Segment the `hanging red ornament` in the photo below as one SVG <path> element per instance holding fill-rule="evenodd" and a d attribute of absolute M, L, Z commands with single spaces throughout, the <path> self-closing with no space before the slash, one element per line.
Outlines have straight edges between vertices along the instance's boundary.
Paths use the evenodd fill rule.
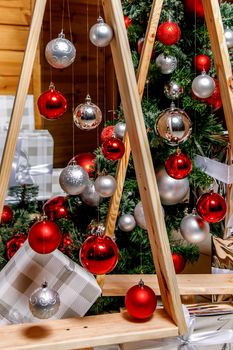
<path fill-rule="evenodd" d="M 192 163 L 188 156 L 180 151 L 179 149 L 178 151 L 173 154 L 169 156 L 165 163 L 165 167 L 168 174 L 170 176 L 175 179 L 183 179 L 188 176 L 192 169 Z"/>
<path fill-rule="evenodd" d="M 1 224 L 10 224 L 13 220 L 14 215 L 12 210 L 9 205 L 4 205 L 1 218 Z"/>
<path fill-rule="evenodd" d="M 145 37 L 142 37 L 138 40 L 137 45 L 137 51 L 140 56 L 141 54 L 144 43 L 145 39 Z"/>
<path fill-rule="evenodd" d="M 31 228 L 28 234 L 28 241 L 31 248 L 36 252 L 40 254 L 47 254 L 52 252 L 56 249 L 57 249 L 61 242 L 62 236 L 61 232 L 59 228 L 53 221 L 49 221 L 44 219 L 44 220 L 34 223 Z"/>
<path fill-rule="evenodd" d="M 184 0 L 184 3 L 185 9 L 188 13 L 195 14 L 199 18 L 204 18 L 204 9 L 203 7 L 202 0 Z M 219 1 L 220 3 L 220 0 Z"/>
<path fill-rule="evenodd" d="M 186 261 L 182 255 L 178 253 L 172 253 L 172 257 L 175 270 L 176 274 L 178 274 L 183 271 L 184 267 L 185 269 Z"/>
<path fill-rule="evenodd" d="M 103 143 L 113 137 L 114 133 L 114 125 L 111 125 L 106 127 L 102 130 L 101 134 L 100 139 L 101 137 L 101 143 Z"/>
<path fill-rule="evenodd" d="M 70 166 L 73 162 L 74 161 L 86 171 L 90 177 L 93 177 L 95 172 L 96 164 L 96 156 L 92 153 L 86 152 L 88 153 L 80 153 L 70 160 L 69 164 Z"/>
<path fill-rule="evenodd" d="M 89 271 L 94 274 L 104 274 L 108 273 L 112 271 L 116 265 L 118 261 L 118 249 L 116 244 L 111 238 L 107 236 L 97 235 L 90 235 L 85 241 L 82 246 L 80 250 L 80 261 L 83 267 Z"/>
<path fill-rule="evenodd" d="M 6 244 L 6 252 L 8 260 L 10 260 L 17 251 L 24 243 L 27 238 L 27 237 L 25 234 L 19 233 L 9 239 Z"/>
<path fill-rule="evenodd" d="M 154 292 L 149 286 L 145 285 L 143 281 L 141 279 L 139 283 L 139 284 L 132 287 L 127 291 L 125 298 L 125 306 L 129 314 L 133 317 L 139 319 L 146 319 L 152 316 L 152 315 L 156 308 L 157 304 L 157 298 Z"/>
<path fill-rule="evenodd" d="M 58 249 L 64 253 L 69 255 L 70 253 L 70 249 L 73 243 L 73 241 L 69 234 L 64 234 L 62 237 L 62 239 L 60 244 L 58 248 Z"/>
<path fill-rule="evenodd" d="M 213 110 L 216 111 L 220 108 L 222 107 L 222 101 L 220 93 L 219 82 L 215 79 L 214 78 L 215 84 L 215 88 L 213 94 L 208 98 L 207 99 L 203 99 L 203 103 L 204 102 L 213 107 Z"/>
<path fill-rule="evenodd" d="M 109 160 L 115 161 L 118 160 L 123 157 L 125 151 L 125 147 L 123 142 L 120 139 L 113 137 L 108 140 L 104 142 L 104 143 L 102 146 L 102 152 L 105 158 Z"/>
<path fill-rule="evenodd" d="M 37 102 L 39 111 L 41 115 L 47 119 L 52 120 L 58 119 L 66 112 L 67 108 L 67 101 L 65 97 L 60 92 L 56 90 L 54 85 L 52 82 L 49 87 L 49 90 L 41 94 Z"/>
<path fill-rule="evenodd" d="M 63 218 L 67 218 L 68 214 L 68 208 L 67 210 L 68 205 L 66 197 L 62 196 L 57 196 L 52 198 L 45 203 L 43 207 L 43 213 L 50 219 L 48 220 L 53 220 Z"/>
<path fill-rule="evenodd" d="M 210 223 L 216 223 L 224 219 L 224 218 L 226 214 L 226 203 L 223 197 L 217 193 L 212 192 L 202 194 L 198 200 L 196 206 L 197 213 L 201 216 L 202 219 Z"/>
<path fill-rule="evenodd" d="M 199 54 L 195 56 L 193 61 L 194 65 L 195 68 L 198 73 L 201 73 L 204 69 L 207 74 L 210 69 L 211 65 L 211 62 L 210 57 L 204 54 Z"/>
<path fill-rule="evenodd" d="M 126 15 L 124 15 L 124 20 L 126 28 L 127 30 L 128 28 L 128 27 L 132 25 L 132 19 L 130 18 Z"/>
<path fill-rule="evenodd" d="M 173 22 L 165 22 L 161 24 L 160 24 L 157 31 L 157 40 L 161 42 L 162 44 L 167 45 L 173 45 L 177 43 L 180 39 L 181 35 L 181 31 L 180 28 L 177 23 Z"/>

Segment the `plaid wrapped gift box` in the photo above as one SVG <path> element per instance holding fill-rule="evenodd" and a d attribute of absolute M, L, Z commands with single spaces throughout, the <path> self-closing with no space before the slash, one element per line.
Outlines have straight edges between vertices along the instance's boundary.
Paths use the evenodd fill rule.
<path fill-rule="evenodd" d="M 28 300 L 33 291 L 39 287 L 46 279 L 50 288 L 54 289 L 59 293 L 60 299 L 60 306 L 57 314 L 52 317 L 52 319 L 68 318 L 79 316 L 84 316 L 89 309 L 101 294 L 101 290 L 93 275 L 75 263 L 58 250 L 50 254 L 40 255 L 31 250 L 27 241 L 17 252 L 0 273 L 1 286 L 0 291 L 0 323 L 5 324 L 35 322 L 40 322 L 37 318 L 33 317 L 29 309 Z"/>
<path fill-rule="evenodd" d="M 62 189 L 59 182 L 59 178 L 61 173 L 63 169 L 64 168 L 55 168 L 53 169 L 52 180 L 52 196 L 56 196 L 60 195 L 63 196 L 67 195 Z"/>

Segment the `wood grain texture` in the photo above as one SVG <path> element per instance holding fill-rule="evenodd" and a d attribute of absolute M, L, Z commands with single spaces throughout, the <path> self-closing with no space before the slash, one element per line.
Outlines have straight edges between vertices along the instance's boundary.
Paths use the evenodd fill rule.
<path fill-rule="evenodd" d="M 30 2 L 28 1 L 11 1 L 7 0 L 7 5 L 5 0 L 3 5 L 3 1 L 0 1 L 0 24 L 22 25 L 26 25 L 28 26 L 30 25 L 31 15 Z M 14 2 L 15 6 L 13 7 L 11 3 Z M 20 5 L 21 2 L 21 7 Z"/>
<path fill-rule="evenodd" d="M 134 163 L 140 194 L 144 209 L 150 243 L 159 282 L 163 304 L 166 310 L 178 327 L 181 334 L 187 331 L 175 274 L 163 214 L 152 161 L 144 121 L 133 65 L 127 34 L 124 22 L 122 9 L 120 0 L 102 0 L 106 22 L 110 24 L 114 30 L 114 37 L 111 43 L 112 54 L 124 113 L 131 146 Z"/>
<path fill-rule="evenodd" d="M 0 50 L 22 51 L 24 51 L 26 45 L 28 34 L 28 28 L 30 27 L 25 26 L 21 26 L 5 25 L 1 24 L 3 25 L 0 25 Z"/>
<path fill-rule="evenodd" d="M 0 345 L 0 350 L 57 350 L 80 349 L 97 346 L 124 343 L 132 341 L 141 341 L 151 339 L 161 338 L 178 335 L 178 328 L 173 324 L 164 310 L 157 310 L 152 317 L 146 322 L 133 321 L 129 319 L 126 312 L 120 313 L 110 314 L 95 316 L 89 316 L 82 318 L 78 318 L 59 320 L 52 320 L 37 324 L 13 325 L 1 328 L 2 335 Z"/>

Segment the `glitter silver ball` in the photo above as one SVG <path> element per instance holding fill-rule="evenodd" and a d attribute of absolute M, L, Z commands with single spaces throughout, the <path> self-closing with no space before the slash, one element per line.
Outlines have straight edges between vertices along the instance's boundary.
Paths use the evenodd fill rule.
<path fill-rule="evenodd" d="M 107 24 L 106 24 L 101 16 L 99 16 L 98 20 L 97 18 L 97 23 L 91 27 L 89 34 L 90 41 L 96 46 L 99 47 L 105 47 L 109 45 L 113 37 L 113 31 L 111 27 Z"/>
<path fill-rule="evenodd" d="M 144 214 L 143 205 L 142 207 L 142 202 L 140 202 L 142 201 L 138 202 L 134 210 L 134 217 L 138 226 L 146 230 L 147 228 L 146 222 Z"/>
<path fill-rule="evenodd" d="M 34 317 L 36 317 L 40 319 L 47 319 L 55 315 L 57 312 L 59 308 L 60 304 L 60 300 L 59 295 L 56 291 L 49 288 L 48 289 L 48 285 L 45 281 L 45 283 L 43 283 L 41 287 L 35 290 L 31 295 L 29 299 L 29 307 Z"/>
<path fill-rule="evenodd" d="M 73 164 L 69 165 L 65 168 L 62 171 L 59 178 L 59 182 L 62 189 L 67 193 L 71 195 L 78 195 L 83 192 L 86 187 L 87 186 L 89 181 L 89 177 L 86 171 L 80 166 L 76 164 Z"/>
<path fill-rule="evenodd" d="M 106 197 L 104 198 L 110 197 L 113 195 L 116 190 L 116 181 L 114 177 L 110 175 L 106 175 L 106 176 L 103 175 L 98 177 L 97 178 L 95 181 L 95 187 L 96 191 L 100 194 L 101 197 Z"/>
<path fill-rule="evenodd" d="M 184 239 L 190 243 L 192 243 L 196 244 L 201 242 L 205 240 L 207 237 L 210 231 L 210 227 L 208 223 L 203 220 L 199 215 L 195 214 L 189 214 L 183 218 L 181 222 L 180 229 L 182 235 Z"/>
<path fill-rule="evenodd" d="M 58 38 L 51 40 L 46 46 L 45 52 L 45 56 L 49 64 L 53 67 L 59 69 L 63 69 L 69 66 L 74 62 L 76 55 L 76 50 L 74 46 L 69 40 L 65 39 L 65 35 L 62 31 L 58 36 Z"/>
<path fill-rule="evenodd" d="M 89 180 L 89 181 L 86 187 L 82 193 L 80 195 L 81 200 L 86 204 L 93 207 L 98 206 L 100 202 L 101 198 L 100 194 L 96 191 L 94 183 L 92 180 Z"/>
<path fill-rule="evenodd" d="M 177 82 L 173 81 L 172 81 L 167 84 L 166 84 L 164 88 L 164 92 L 166 97 L 172 100 L 178 99 L 183 92 L 184 91 L 183 87 L 180 86 Z"/>
<path fill-rule="evenodd" d="M 177 146 L 178 144 L 186 141 L 190 135 L 192 130 L 192 124 L 190 119 L 186 112 L 180 109 L 175 107 L 174 103 L 172 103 L 170 108 L 163 111 L 159 116 L 156 122 L 155 126 L 155 130 L 158 135 L 171 146 Z"/>
<path fill-rule="evenodd" d="M 160 54 L 156 59 L 155 63 L 157 68 L 159 68 L 160 69 L 162 74 L 170 74 L 176 69 L 177 65 L 177 61 L 176 57 L 172 56 L 165 56 L 164 54 Z"/>
<path fill-rule="evenodd" d="M 213 93 L 215 89 L 215 83 L 213 78 L 208 75 L 204 72 L 202 72 L 202 74 L 197 76 L 193 81 L 192 84 L 192 90 L 195 96 L 196 96 L 199 98 L 206 98 L 210 97 Z"/>
<path fill-rule="evenodd" d="M 118 227 L 119 227 L 121 231 L 125 232 L 129 232 L 133 230 L 135 228 L 136 224 L 136 222 L 134 216 L 130 214 L 124 214 L 119 218 L 118 223 Z"/>
<path fill-rule="evenodd" d="M 123 139 L 125 134 L 126 128 L 126 124 L 122 122 L 120 122 L 116 124 L 114 128 L 114 133 L 117 138 Z"/>
<path fill-rule="evenodd" d="M 97 128 L 100 123 L 101 123 L 102 119 L 102 114 L 100 108 L 96 105 L 91 102 L 91 99 L 89 95 L 87 95 L 86 99 L 84 104 L 81 104 L 77 106 L 73 114 L 73 119 L 76 126 L 83 130 L 91 130 Z"/>
<path fill-rule="evenodd" d="M 227 28 L 224 30 L 224 34 L 226 41 L 227 46 L 229 49 L 233 47 L 233 30 L 229 29 L 231 28 Z"/>

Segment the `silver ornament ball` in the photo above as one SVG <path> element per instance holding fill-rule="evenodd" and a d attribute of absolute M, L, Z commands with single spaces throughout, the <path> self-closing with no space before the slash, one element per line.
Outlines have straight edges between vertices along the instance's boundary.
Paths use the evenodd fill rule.
<path fill-rule="evenodd" d="M 215 88 L 215 83 L 213 78 L 208 75 L 204 72 L 202 72 L 202 74 L 197 76 L 193 81 L 192 84 L 192 90 L 195 96 L 196 96 L 199 98 L 206 98 L 210 97 L 213 93 Z"/>
<path fill-rule="evenodd" d="M 189 190 L 189 182 L 187 178 L 181 179 L 182 180 L 177 180 L 169 176 L 166 171 L 164 167 L 160 167 L 156 173 L 156 175 L 157 183 L 160 196 L 161 202 L 164 205 L 173 205 L 182 202 L 186 196 Z"/>
<path fill-rule="evenodd" d="M 92 180 L 89 180 L 89 181 L 86 187 L 82 193 L 80 195 L 81 200 L 86 204 L 90 206 L 94 207 L 99 205 L 101 199 L 100 194 L 96 191 L 94 183 Z"/>
<path fill-rule="evenodd" d="M 138 226 L 141 227 L 141 228 L 146 230 L 147 228 L 146 222 L 144 214 L 143 205 L 142 207 L 142 202 L 140 202 L 142 201 L 138 202 L 134 210 L 134 217 Z"/>
<path fill-rule="evenodd" d="M 49 64 L 53 67 L 59 69 L 63 69 L 69 66 L 74 62 L 76 55 L 76 50 L 73 44 L 69 40 L 65 39 L 65 35 L 62 31 L 58 36 L 58 38 L 51 40 L 46 46 L 45 52 L 45 56 Z"/>
<path fill-rule="evenodd" d="M 62 171 L 59 178 L 59 182 L 62 189 L 67 193 L 71 195 L 78 195 L 83 192 L 86 187 L 87 186 L 89 181 L 89 177 L 86 171 L 80 166 L 74 163 L 70 165 L 69 165 L 65 168 Z"/>
<path fill-rule="evenodd" d="M 172 100 L 178 99 L 183 92 L 184 91 L 183 87 L 181 87 L 178 83 L 174 81 L 170 81 L 169 83 L 164 86 L 164 92 L 166 97 Z"/>
<path fill-rule="evenodd" d="M 124 214 L 119 218 L 118 223 L 118 227 L 119 227 L 121 231 L 126 232 L 130 232 L 135 228 L 136 224 L 136 222 L 134 216 L 130 214 Z"/>
<path fill-rule="evenodd" d="M 210 227 L 208 223 L 203 220 L 199 215 L 195 214 L 189 214 L 182 219 L 180 227 L 180 230 L 183 237 L 187 242 L 196 244 L 201 242 L 205 240 L 207 237 L 210 231 Z"/>
<path fill-rule="evenodd" d="M 117 138 L 123 139 L 125 134 L 126 128 L 126 124 L 122 122 L 120 122 L 116 124 L 114 128 L 114 133 Z"/>
<path fill-rule="evenodd" d="M 110 175 L 102 175 L 98 177 L 97 178 L 95 181 L 95 189 L 100 195 L 100 196 L 105 198 L 110 197 L 113 195 L 116 190 L 116 181 L 114 177 Z"/>
<path fill-rule="evenodd" d="M 160 69 L 162 74 L 170 74 L 176 69 L 177 65 L 177 61 L 176 57 L 172 56 L 165 56 L 164 54 L 160 54 L 156 59 L 155 63 L 156 67 Z"/>
<path fill-rule="evenodd" d="M 155 126 L 155 130 L 158 135 L 171 146 L 176 146 L 180 143 L 182 143 L 186 141 L 190 135 L 192 130 L 192 124 L 190 119 L 186 112 L 180 109 L 175 107 L 174 103 L 172 103 L 170 108 L 163 111 L 159 116 L 156 122 Z"/>
<path fill-rule="evenodd" d="M 41 287 L 35 290 L 31 295 L 29 299 L 29 307 L 34 317 L 36 317 L 40 319 L 47 319 L 55 315 L 57 312 L 59 308 L 60 304 L 60 300 L 59 295 L 55 290 L 48 288 L 48 285 L 46 281 L 45 283 L 43 283 Z"/>
<path fill-rule="evenodd" d="M 233 47 L 233 30 L 229 29 L 231 28 L 227 28 L 224 30 L 224 34 L 227 46 L 229 49 Z"/>
<path fill-rule="evenodd" d="M 91 27 L 89 34 L 90 41 L 96 46 L 99 47 L 105 47 L 109 45 L 113 37 L 113 31 L 111 27 L 107 24 L 106 24 L 101 16 L 99 16 L 98 20 L 97 18 L 97 23 Z"/>
<path fill-rule="evenodd" d="M 91 130 L 97 128 L 100 123 L 101 123 L 102 119 L 102 114 L 100 108 L 96 105 L 91 102 L 91 98 L 88 94 L 86 98 L 84 104 L 81 104 L 77 106 L 73 114 L 73 119 L 76 126 L 83 130 Z"/>

